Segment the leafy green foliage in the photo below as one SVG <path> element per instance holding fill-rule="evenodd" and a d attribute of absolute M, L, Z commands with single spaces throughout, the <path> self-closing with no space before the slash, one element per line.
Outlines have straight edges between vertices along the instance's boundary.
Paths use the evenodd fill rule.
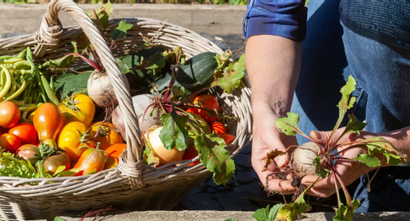
<path fill-rule="evenodd" d="M 127 21 L 121 20 L 117 28 L 112 32 L 111 39 L 115 41 L 116 40 L 121 37 L 125 36 L 127 33 L 127 31 L 133 27 L 133 25 L 126 22 Z"/>
<path fill-rule="evenodd" d="M 107 28 L 109 21 L 109 16 L 112 14 L 113 10 L 112 5 L 110 1 L 108 1 L 105 5 L 101 6 L 95 10 L 95 12 L 97 16 L 98 22 L 98 26 L 102 29 L 100 30 L 104 30 Z M 96 25 L 97 23 L 97 22 L 95 18 L 94 10 L 88 10 L 87 13 L 91 19 Z"/>
<path fill-rule="evenodd" d="M 23 160 L 19 158 L 13 154 L 4 150 L 0 148 L 0 176 L 14 177 L 29 178 L 45 178 L 52 177 L 47 173 L 45 173 L 37 172 L 35 168 L 29 161 Z"/>
<path fill-rule="evenodd" d="M 357 133 L 355 134 L 360 135 L 360 131 L 364 129 L 367 124 L 368 123 L 364 123 L 358 120 L 357 117 L 352 114 L 349 114 L 348 116 L 349 120 L 344 131 L 341 136 L 341 137 L 346 134 L 352 132 Z"/>
<path fill-rule="evenodd" d="M 188 128 L 187 124 L 189 116 L 180 116 L 175 113 L 168 113 L 162 115 L 160 120 L 163 124 L 163 128 L 160 133 L 160 138 L 166 149 L 171 150 L 175 148 L 181 151 L 188 148 Z"/>
<path fill-rule="evenodd" d="M 372 155 L 366 154 L 360 154 L 355 158 L 352 159 L 360 162 L 364 164 L 368 167 L 377 167 L 381 165 L 380 162 L 380 160 L 376 157 Z"/>
<path fill-rule="evenodd" d="M 92 72 L 90 70 L 89 72 L 85 72 L 77 74 L 77 73 L 70 72 L 72 73 L 66 73 L 55 78 L 55 83 L 54 90 L 57 97 L 60 101 L 64 98 L 63 94 L 71 95 L 73 93 L 82 93 L 87 94 L 87 85 L 88 79 Z"/>
<path fill-rule="evenodd" d="M 297 125 L 299 121 L 299 116 L 298 114 L 289 112 L 288 114 L 287 112 L 287 117 L 277 119 L 276 122 L 275 121 L 277 127 L 285 134 L 289 136 L 293 136 L 295 135 L 300 131 Z"/>
<path fill-rule="evenodd" d="M 329 176 L 330 175 L 330 171 L 327 169 L 322 166 L 324 165 L 321 165 L 320 160 L 320 156 L 316 157 L 313 161 L 313 164 L 315 167 L 316 168 L 315 173 L 316 175 L 322 178 L 325 178 Z"/>
<path fill-rule="evenodd" d="M 201 133 L 196 136 L 194 141 L 195 147 L 198 151 L 200 160 L 203 164 L 209 171 L 213 172 L 213 178 L 214 182 L 218 185 L 225 185 L 227 181 L 231 179 L 234 173 L 235 169 L 235 165 L 233 160 L 231 159 L 230 154 L 225 148 L 226 145 L 224 139 L 220 138 L 215 134 L 207 134 Z"/>
<path fill-rule="evenodd" d="M 370 138 L 366 140 L 365 144 L 368 149 L 368 153 L 371 155 L 374 155 L 378 153 L 382 153 L 386 158 L 389 165 L 395 166 L 401 163 L 404 164 L 407 162 L 407 155 L 403 153 L 397 149 L 386 140 L 384 138 L 380 137 L 376 137 L 374 138 Z"/>
<path fill-rule="evenodd" d="M 220 86 L 226 93 L 232 93 L 232 91 L 240 85 L 241 80 L 245 75 L 245 67 L 246 69 L 245 60 L 245 54 L 241 55 L 239 59 L 235 61 L 230 63 L 228 67 L 224 68 L 224 70 L 215 74 L 215 79 L 213 83 L 211 85 L 212 87 L 216 86 Z"/>
<path fill-rule="evenodd" d="M 265 208 L 257 209 L 253 215 L 253 217 L 258 221 L 274 221 L 278 212 L 280 208 L 284 206 L 284 204 L 275 204 L 270 210 L 269 205 Z"/>
<path fill-rule="evenodd" d="M 128 66 L 120 59 L 119 58 L 115 58 L 116 61 L 121 72 L 121 73 L 125 74 L 129 73 L 130 70 Z"/>
<path fill-rule="evenodd" d="M 48 68 L 68 68 L 72 62 L 76 60 L 77 57 L 75 56 L 64 56 L 64 57 L 57 59 L 51 60 L 47 60 L 44 64 L 39 67 L 39 69 Z M 74 53 L 78 53 L 77 44 L 77 43 L 73 41 L 72 43 L 74 50 L 73 54 Z"/>
<path fill-rule="evenodd" d="M 352 201 L 353 207 L 352 209 L 350 205 L 346 206 L 342 204 L 339 207 L 336 212 L 336 214 L 334 218 L 333 217 L 333 221 L 353 221 L 353 214 L 360 204 L 360 202 L 356 199 Z"/>

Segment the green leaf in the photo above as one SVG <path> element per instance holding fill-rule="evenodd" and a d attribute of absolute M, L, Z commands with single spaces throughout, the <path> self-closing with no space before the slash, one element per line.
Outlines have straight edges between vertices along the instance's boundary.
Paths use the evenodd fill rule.
<path fill-rule="evenodd" d="M 276 204 L 270 209 L 268 217 L 268 221 L 274 221 L 276 218 L 278 212 L 280 208 L 284 206 L 284 204 Z"/>
<path fill-rule="evenodd" d="M 389 165 L 395 166 L 401 163 L 404 164 L 407 162 L 407 155 L 403 153 L 382 137 L 377 137 L 373 138 L 370 138 L 363 141 L 359 144 L 364 144 L 368 149 L 368 154 L 373 155 L 378 153 L 382 153 L 386 158 Z"/>
<path fill-rule="evenodd" d="M 115 59 L 122 74 L 126 74 L 129 73 L 130 70 L 129 69 L 127 65 L 125 64 L 124 63 L 120 58 L 115 58 Z"/>
<path fill-rule="evenodd" d="M 278 211 L 278 212 L 276 216 L 277 220 L 279 220 L 294 221 L 297 216 L 298 216 L 307 210 L 308 206 L 305 201 L 304 198 L 305 194 L 316 184 L 319 179 L 318 177 L 318 179 L 303 191 L 297 198 L 294 202 L 281 207 Z"/>
<path fill-rule="evenodd" d="M 79 168 L 72 168 L 72 169 L 64 171 L 62 171 L 58 173 L 56 172 L 53 176 L 59 177 L 72 176 L 73 176 L 79 173 L 81 169 Z"/>
<path fill-rule="evenodd" d="M 287 112 L 287 117 L 280 118 L 276 120 L 276 126 L 285 134 L 289 136 L 294 136 L 300 131 L 297 125 L 299 120 L 299 116 L 298 114 L 289 112 L 288 114 Z"/>
<path fill-rule="evenodd" d="M 266 208 L 262 208 L 255 211 L 253 215 L 253 219 L 254 218 L 258 221 L 266 221 L 268 220 L 269 212 L 269 204 Z"/>
<path fill-rule="evenodd" d="M 52 220 L 55 221 L 66 221 L 66 220 L 60 217 L 56 217 Z"/>
<path fill-rule="evenodd" d="M 154 74 L 160 70 L 161 69 L 165 67 L 166 62 L 166 58 L 160 53 L 155 53 L 155 54 L 151 56 L 147 59 L 145 61 L 144 68 L 147 69 L 153 70 Z"/>
<path fill-rule="evenodd" d="M 171 150 L 174 148 L 176 148 L 181 151 L 188 148 L 188 129 L 187 124 L 188 120 L 188 116 L 180 116 L 175 113 L 170 113 L 166 114 L 163 114 L 160 119 L 163 124 L 163 128 L 160 132 L 160 138 L 164 145 L 166 149 Z"/>
<path fill-rule="evenodd" d="M 113 10 L 112 5 L 110 1 L 108 1 L 105 5 L 101 6 L 94 11 L 96 12 L 98 19 L 98 26 L 99 26 L 101 30 L 105 30 L 108 25 L 109 21 L 109 16 L 112 14 Z M 95 16 L 93 10 L 88 10 L 87 13 L 93 22 L 96 23 Z"/>
<path fill-rule="evenodd" d="M 159 158 L 155 156 L 153 152 L 151 150 L 147 143 L 145 143 L 145 148 L 143 154 L 143 160 L 145 165 L 154 164 L 156 166 L 158 166 L 160 162 L 159 163 Z"/>
<path fill-rule="evenodd" d="M 200 160 L 203 164 L 209 171 L 213 172 L 213 178 L 214 182 L 218 185 L 225 185 L 232 177 L 234 173 L 235 169 L 235 165 L 233 160 L 231 159 L 230 154 L 227 150 L 225 150 L 226 145 L 224 139 L 220 138 L 215 134 L 202 134 L 197 135 L 194 142 L 196 148 L 199 154 Z"/>
<path fill-rule="evenodd" d="M 71 95 L 73 92 L 87 94 L 87 85 L 88 79 L 92 72 L 90 71 L 88 72 L 79 73 L 79 74 L 71 72 L 67 72 L 63 74 L 58 76 L 55 80 L 54 91 L 57 97 L 60 101 L 64 98 L 63 94 Z"/>
<path fill-rule="evenodd" d="M 341 205 L 336 212 L 336 214 L 334 218 L 333 217 L 333 221 L 353 221 L 353 214 L 360 204 L 360 201 L 359 201 L 356 199 L 352 201 L 353 207 L 352 209 L 349 205 L 347 206 L 346 206 L 342 204 Z"/>
<path fill-rule="evenodd" d="M 214 82 L 212 82 L 211 87 L 220 86 L 225 92 L 229 94 L 240 85 L 241 80 L 245 75 L 245 71 L 246 67 L 245 62 L 245 55 L 243 54 L 238 60 L 231 63 L 221 72 L 216 73 Z"/>
<path fill-rule="evenodd" d="M 367 123 L 362 122 L 357 119 L 357 117 L 352 114 L 349 114 L 348 116 L 349 120 L 344 131 L 342 136 L 347 133 L 352 132 L 357 133 L 355 134 L 360 135 L 360 131 L 364 129 L 367 124 Z"/>
<path fill-rule="evenodd" d="M 64 166 L 61 166 L 57 167 L 57 168 L 54 174 L 53 173 L 53 177 L 58 175 L 58 174 L 62 172 L 67 168 Z"/>
<path fill-rule="evenodd" d="M 316 167 L 315 172 L 316 175 L 322 178 L 325 178 L 329 176 L 330 175 L 330 171 L 322 166 L 320 162 L 320 158 L 319 156 L 317 157 L 313 160 L 313 165 Z"/>
<path fill-rule="evenodd" d="M 381 165 L 380 162 L 380 161 L 377 157 L 367 154 L 359 154 L 357 157 L 352 159 L 360 162 L 364 164 L 368 167 L 377 167 Z"/>
<path fill-rule="evenodd" d="M 112 32 L 111 39 L 113 40 L 117 40 L 117 39 L 126 35 L 127 31 L 133 27 L 133 25 L 126 22 L 127 21 L 121 20 L 117 28 Z"/>
<path fill-rule="evenodd" d="M 76 60 L 77 56 L 73 56 L 69 55 L 71 56 L 65 56 L 61 58 L 47 61 L 39 67 L 40 69 L 47 68 L 67 68 Z M 71 42 L 74 48 L 73 54 L 74 53 L 78 53 L 77 44 L 74 40 L 73 42 Z"/>

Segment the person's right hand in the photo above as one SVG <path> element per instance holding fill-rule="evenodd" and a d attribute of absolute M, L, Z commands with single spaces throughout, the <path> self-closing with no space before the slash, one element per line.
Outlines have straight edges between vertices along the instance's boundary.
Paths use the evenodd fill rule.
<path fill-rule="evenodd" d="M 252 146 L 252 165 L 262 183 L 267 191 L 275 193 L 276 192 L 284 194 L 290 194 L 295 192 L 295 188 L 291 186 L 290 181 L 278 179 L 274 174 L 272 177 L 272 173 L 279 171 L 279 167 L 287 163 L 290 165 L 289 158 L 290 154 L 288 153 L 282 156 L 276 157 L 274 161 L 271 162 L 264 172 L 262 171 L 265 164 L 265 159 L 268 153 L 273 150 L 279 150 L 285 152 L 288 146 L 297 144 L 295 136 L 287 136 L 284 134 L 276 127 L 275 122 L 278 118 L 274 112 L 271 109 L 258 107 L 254 109 L 253 137 Z"/>

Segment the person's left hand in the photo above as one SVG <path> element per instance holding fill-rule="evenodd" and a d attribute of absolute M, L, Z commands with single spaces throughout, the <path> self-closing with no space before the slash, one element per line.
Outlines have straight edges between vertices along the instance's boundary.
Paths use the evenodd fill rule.
<path fill-rule="evenodd" d="M 339 176 L 343 182 L 344 186 L 348 186 L 364 174 L 365 174 L 377 168 L 372 168 L 368 167 L 361 163 L 357 162 L 337 161 L 334 167 L 335 171 Z M 334 194 L 336 190 L 335 186 L 336 178 L 333 172 L 331 172 L 331 175 L 324 179 L 319 180 L 308 192 L 308 194 L 319 197 L 324 198 L 328 197 Z M 337 142 L 340 143 L 338 144 L 351 142 L 355 140 L 366 138 L 375 137 L 376 135 L 370 132 L 362 131 L 359 137 L 354 133 L 347 134 Z M 360 154 L 367 153 L 367 149 L 358 147 L 356 147 L 347 150 L 341 153 L 340 156 L 351 159 L 351 158 L 355 158 Z M 324 145 L 331 133 L 330 131 L 322 132 L 312 131 L 310 134 L 311 137 L 316 140 L 320 143 Z M 316 181 L 318 177 L 314 175 L 309 175 L 304 177 L 301 181 L 303 185 L 309 186 Z M 344 128 L 338 129 L 333 137 L 336 138 L 343 132 Z M 336 150 L 341 151 L 346 147 L 341 147 Z M 338 188 L 341 188 L 341 186 L 338 181 Z"/>

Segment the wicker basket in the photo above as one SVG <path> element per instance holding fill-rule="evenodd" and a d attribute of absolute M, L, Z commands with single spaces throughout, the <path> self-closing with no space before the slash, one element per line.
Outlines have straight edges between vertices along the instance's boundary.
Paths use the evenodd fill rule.
<path fill-rule="evenodd" d="M 105 39 L 109 38 L 111 31 L 117 27 L 120 20 L 110 20 L 108 31 L 102 34 L 97 30 L 85 12 L 71 0 L 55 0 L 50 3 L 38 32 L 30 35 L 19 36 L 0 40 L 0 55 L 15 54 L 30 46 L 33 51 L 37 62 L 58 58 L 72 50 L 71 42 L 86 38 L 92 43 L 101 59 L 113 85 L 126 122 L 127 150 L 122 154 L 118 167 L 91 175 L 76 177 L 63 177 L 47 179 L 27 179 L 11 177 L 0 177 L 0 220 L 50 219 L 66 211 L 106 207 L 112 205 L 118 206 L 123 209 L 144 210 L 169 210 L 174 208 L 182 197 L 211 174 L 201 163 L 194 166 L 188 167 L 191 162 L 198 160 L 197 157 L 178 166 L 174 163 L 154 168 L 142 164 L 142 148 L 139 128 L 136 115 L 133 109 L 131 97 L 125 88 L 125 82 Z M 143 43 L 142 35 L 151 38 L 153 43 L 158 43 L 170 47 L 181 46 L 184 52 L 189 57 L 207 51 L 222 53 L 223 51 L 213 43 L 197 34 L 178 26 L 150 19 L 140 18 L 125 19 L 134 25 L 127 35 L 118 41 L 118 54 L 125 54 L 136 46 Z M 251 123 L 250 86 L 245 78 L 240 87 L 231 94 L 226 94 L 217 89 L 208 91 L 219 98 L 221 106 L 225 114 L 236 116 L 240 119 L 228 121 L 228 132 L 236 136 L 235 141 L 226 147 L 233 157 L 252 139 Z M 57 15 L 60 10 L 67 12 L 75 19 L 79 26 L 74 26 L 63 29 Z"/>

